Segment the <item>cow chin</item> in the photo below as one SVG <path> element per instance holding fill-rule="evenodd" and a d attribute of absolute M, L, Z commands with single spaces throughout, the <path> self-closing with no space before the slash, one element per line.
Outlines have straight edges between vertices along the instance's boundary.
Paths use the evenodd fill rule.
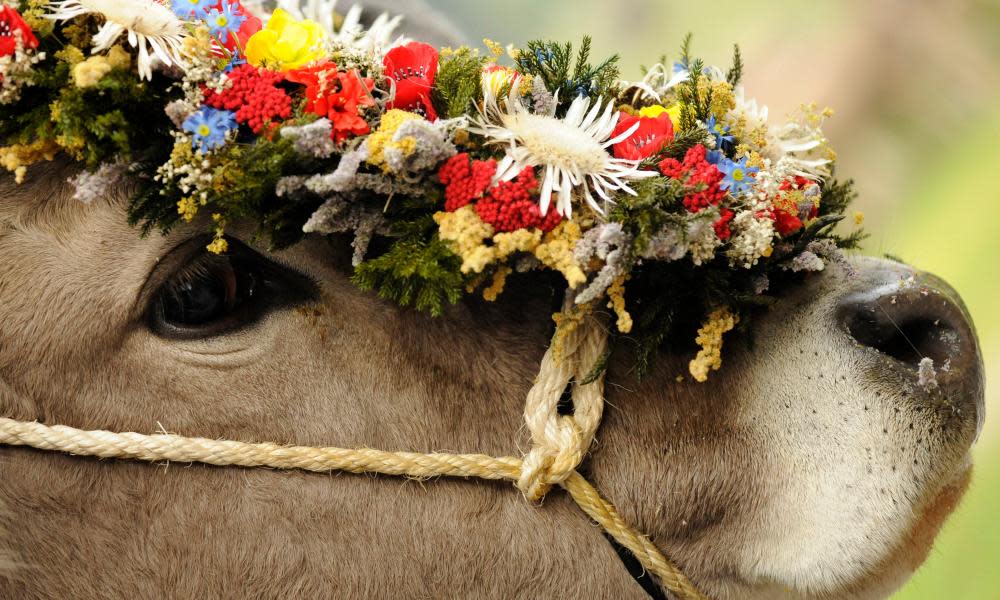
<path fill-rule="evenodd" d="M 871 259 L 859 259 L 806 280 L 754 322 L 752 339 L 735 336 L 724 349 L 725 366 L 705 384 L 673 383 L 685 364 L 666 356 L 664 374 L 629 390 L 614 386 L 608 401 L 618 409 L 608 413 L 591 468 L 598 485 L 714 598 L 874 598 L 887 596 L 921 565 L 943 520 L 953 510 L 969 482 L 969 450 L 981 430 L 983 399 L 981 358 L 969 318 L 954 292 L 939 280 L 899 264 Z M 919 383 L 919 363 L 928 356 L 940 367 L 935 381 Z"/>

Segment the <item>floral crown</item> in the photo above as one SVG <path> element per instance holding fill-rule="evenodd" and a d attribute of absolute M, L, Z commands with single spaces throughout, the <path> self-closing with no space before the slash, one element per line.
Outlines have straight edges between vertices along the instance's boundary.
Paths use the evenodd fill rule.
<path fill-rule="evenodd" d="M 863 238 L 859 228 L 844 237 L 833 232 L 853 197 L 851 185 L 833 180 L 834 155 L 819 127 L 830 112 L 810 105 L 778 127 L 768 122 L 768 109 L 745 97 L 740 83 L 743 67 L 738 47 L 727 72 L 692 57 L 687 39 L 674 63 L 662 60 L 633 83 L 620 77 L 617 56 L 593 65 L 588 37 L 574 53 L 572 45 L 538 41 L 507 49 L 487 39 L 484 49 L 444 49 L 394 36 L 399 20 L 381 16 L 366 30 L 357 7 L 340 16 L 330 0 L 281 2 L 273 13 L 239 0 L 23 0 L 0 13 L 0 155 L 0 162 L 21 181 L 28 165 L 63 153 L 86 168 L 71 180 L 77 200 L 89 203 L 126 178 L 134 182 L 128 217 L 147 232 L 202 218 L 214 232 L 209 251 L 227 252 L 226 224 L 249 218 L 275 249 L 291 245 L 307 234 L 352 234 L 355 284 L 392 301 L 436 314 L 469 294 L 495 301 L 511 276 L 545 270 L 565 280 L 569 307 L 555 317 L 562 323 L 607 306 L 617 318 L 617 330 L 635 340 L 639 367 L 644 369 L 657 347 L 686 322 L 702 323 L 689 372 L 699 382 L 720 365 L 721 339 L 785 281 L 822 269 Z"/>

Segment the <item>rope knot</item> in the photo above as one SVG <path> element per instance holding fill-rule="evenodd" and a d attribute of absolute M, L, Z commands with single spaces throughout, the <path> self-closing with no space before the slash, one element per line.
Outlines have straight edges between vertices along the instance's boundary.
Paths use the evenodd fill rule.
<path fill-rule="evenodd" d="M 543 358 L 538 377 L 528 395 L 524 415 L 532 440 L 532 448 L 524 458 L 521 474 L 516 484 L 530 501 L 540 501 L 553 485 L 563 484 L 576 470 L 589 450 L 603 413 L 603 376 L 585 385 L 580 384 L 602 357 L 607 345 L 607 338 L 598 319 L 590 314 L 581 318 L 561 322 L 555 337 L 560 339 L 561 355 L 557 355 L 555 343 L 550 347 Z M 569 415 L 558 415 L 558 405 L 566 387 L 570 385 L 574 411 Z M 563 329 L 563 323 L 572 324 Z"/>

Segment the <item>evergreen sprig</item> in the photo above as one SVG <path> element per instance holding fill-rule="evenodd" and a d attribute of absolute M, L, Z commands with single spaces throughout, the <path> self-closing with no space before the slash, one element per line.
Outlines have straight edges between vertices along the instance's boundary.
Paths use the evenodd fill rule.
<path fill-rule="evenodd" d="M 442 315 L 447 306 L 455 304 L 463 297 L 467 280 L 461 271 L 461 261 L 436 234 L 430 235 L 429 219 L 424 219 L 417 223 L 403 224 L 402 230 L 410 229 L 402 238 L 396 240 L 385 254 L 365 262 L 358 266 L 353 277 L 354 283 L 363 290 L 376 292 L 380 297 L 406 307 L 411 306 L 420 311 L 426 311 L 435 316 Z"/>
<path fill-rule="evenodd" d="M 431 99 L 437 113 L 447 118 L 456 118 L 475 111 L 474 104 L 482 98 L 481 73 L 487 59 L 467 47 L 462 47 L 449 56 L 442 56 Z"/>
<path fill-rule="evenodd" d="M 536 40 L 529 42 L 526 49 L 519 53 L 516 61 L 518 70 L 525 74 L 540 77 L 550 91 L 560 91 L 560 109 L 565 110 L 575 97 L 584 96 L 592 98 L 614 96 L 619 74 L 618 62 L 620 57 L 616 54 L 595 66 L 590 64 L 592 48 L 592 38 L 585 36 L 574 59 L 572 43 L 561 44 Z"/>
<path fill-rule="evenodd" d="M 733 64 L 727 73 L 726 79 L 729 84 L 735 88 L 740 82 L 742 80 L 744 65 L 739 45 L 734 44 Z"/>

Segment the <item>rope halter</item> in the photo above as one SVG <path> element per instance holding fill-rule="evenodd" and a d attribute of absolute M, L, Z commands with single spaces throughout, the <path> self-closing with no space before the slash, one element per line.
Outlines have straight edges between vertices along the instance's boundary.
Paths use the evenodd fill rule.
<path fill-rule="evenodd" d="M 670 563 L 647 537 L 630 526 L 617 511 L 576 469 L 587 454 L 603 415 L 603 373 L 594 377 L 587 374 L 604 358 L 608 336 L 597 316 L 575 313 L 559 322 L 553 343 L 544 355 L 536 382 L 528 394 L 524 415 L 534 445 L 524 458 L 463 454 L 391 452 L 369 449 L 322 448 L 182 437 L 170 434 L 152 435 L 79 430 L 70 427 L 0 418 L 0 444 L 89 456 L 159 462 L 165 461 L 322 472 L 341 471 L 425 478 L 447 476 L 513 481 L 530 501 L 539 501 L 556 484 L 567 491 L 579 507 L 618 543 L 632 552 L 643 568 L 657 577 L 663 587 L 680 600 L 706 599 L 674 564 Z M 574 408 L 571 415 L 559 415 L 559 401 L 569 385 Z"/>

